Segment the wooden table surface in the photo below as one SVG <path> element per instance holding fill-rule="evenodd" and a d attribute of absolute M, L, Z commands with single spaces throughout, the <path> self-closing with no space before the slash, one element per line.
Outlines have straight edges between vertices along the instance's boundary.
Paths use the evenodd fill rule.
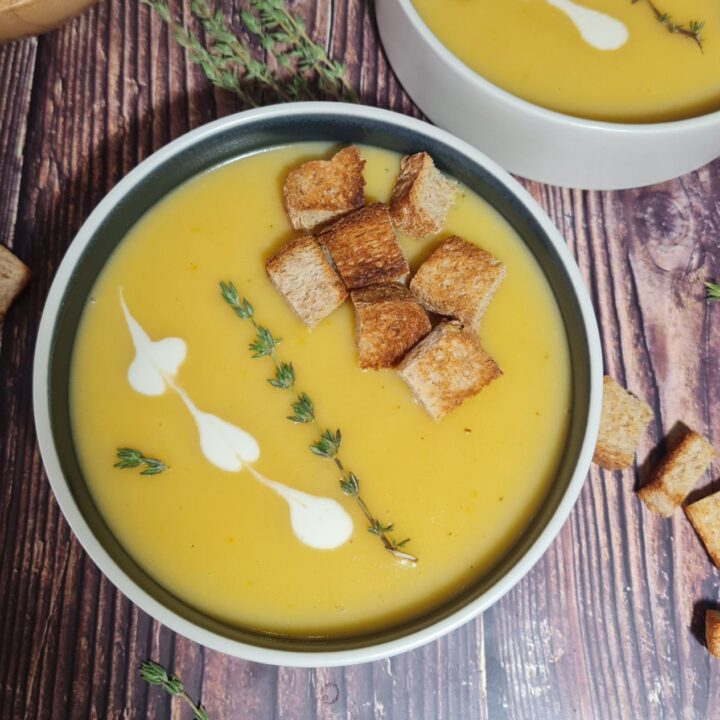
<path fill-rule="evenodd" d="M 138 679 L 138 662 L 152 656 L 182 676 L 193 696 L 201 696 L 213 720 L 358 720 L 388 718 L 415 720 L 667 719 L 720 718 L 720 662 L 709 657 L 701 642 L 704 608 L 719 604 L 718 576 L 681 511 L 668 521 L 649 515 L 632 492 L 669 432 L 680 419 L 720 444 L 720 306 L 703 303 L 701 279 L 720 276 L 720 163 L 657 187 L 616 193 L 578 192 L 524 183 L 560 228 L 580 266 L 597 311 L 608 372 L 650 401 L 657 415 L 639 451 L 640 468 L 616 474 L 593 469 L 571 517 L 545 556 L 519 585 L 483 616 L 434 644 L 393 659 L 357 667 L 313 671 L 270 667 L 228 658 L 173 633 L 136 608 L 104 578 L 79 545 L 60 514 L 42 468 L 34 432 L 31 401 L 32 353 L 42 306 L 56 268 L 77 229 L 106 192 L 143 158 L 192 127 L 241 109 L 235 98 L 213 88 L 170 40 L 160 22 L 134 0 L 106 0 L 58 32 L 0 47 L 0 239 L 34 270 L 34 279 L 3 322 L 0 356 L 0 718 L 187 718 L 188 711 Z M 345 62 L 364 102 L 419 115 L 388 67 L 380 48 L 370 0 L 298 0 L 293 7 L 304 15 L 313 34 Z"/>

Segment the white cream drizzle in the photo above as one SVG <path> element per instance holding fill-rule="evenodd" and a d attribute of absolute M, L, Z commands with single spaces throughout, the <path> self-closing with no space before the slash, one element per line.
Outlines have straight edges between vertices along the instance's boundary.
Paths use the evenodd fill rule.
<path fill-rule="evenodd" d="M 312 548 L 326 550 L 337 548 L 347 542 L 353 531 L 353 520 L 339 503 L 329 498 L 311 495 L 266 478 L 249 464 L 259 459 L 260 449 L 256 439 L 244 430 L 216 416 L 198 409 L 185 391 L 174 383 L 174 378 L 187 353 L 186 342 L 179 338 L 169 338 L 153 341 L 129 311 L 120 288 L 120 302 L 136 353 L 127 374 L 129 384 L 138 393 L 151 396 L 161 396 L 168 387 L 178 394 L 197 426 L 201 451 L 209 463 L 224 471 L 238 472 L 245 467 L 257 482 L 279 495 L 288 504 L 293 532 L 302 543 Z"/>
<path fill-rule="evenodd" d="M 257 481 L 274 491 L 287 502 L 290 510 L 291 525 L 296 536 L 305 544 L 313 548 L 327 550 L 341 546 L 351 537 L 353 530 L 353 521 L 341 505 L 332 499 L 314 496 L 278 483 L 265 477 L 248 464 L 247 468 Z"/>
<path fill-rule="evenodd" d="M 563 12 L 575 25 L 584 40 L 594 48 L 605 51 L 616 50 L 623 46 L 629 38 L 629 32 L 626 25 L 619 20 L 601 12 L 581 6 L 570 0 L 545 0 L 548 4 Z"/>

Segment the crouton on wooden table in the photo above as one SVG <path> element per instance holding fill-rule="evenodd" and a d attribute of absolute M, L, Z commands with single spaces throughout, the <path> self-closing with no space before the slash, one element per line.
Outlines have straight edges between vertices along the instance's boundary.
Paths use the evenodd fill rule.
<path fill-rule="evenodd" d="M 348 290 L 353 290 L 371 285 L 395 282 L 405 284 L 409 278 L 410 272 L 407 260 L 397 239 L 386 206 L 376 203 L 357 210 L 326 227 L 316 236 L 318 241 L 329 254 Z"/>
<path fill-rule="evenodd" d="M 411 282 L 411 289 L 425 307 L 438 314 L 456 318 L 465 326 L 478 332 L 483 315 L 490 301 L 506 274 L 506 267 L 489 253 L 475 245 L 456 236 L 448 239 L 421 265 Z"/>
<path fill-rule="evenodd" d="M 322 249 L 312 237 L 306 236 L 291 242 L 282 247 L 278 254 L 267 262 L 266 271 L 275 288 L 280 292 L 303 322 L 311 328 L 335 310 L 347 298 L 347 291 L 342 281 L 329 262 Z"/>
<path fill-rule="evenodd" d="M 664 517 L 669 517 L 679 507 L 707 469 L 716 453 L 712 445 L 702 436 L 694 431 L 689 431 L 680 442 L 662 461 L 653 473 L 650 481 L 639 490 L 638 495 L 649 509 Z"/>
<path fill-rule="evenodd" d="M 720 492 L 717 492 L 687 506 L 685 510 L 687 516 L 704 545 L 714 564 L 720 568 Z"/>
<path fill-rule="evenodd" d="M 381 369 L 395 366 L 412 347 L 431 331 L 431 324 L 428 314 L 406 287 L 396 284 L 372 286 L 351 292 L 351 299 L 355 309 L 357 348 L 360 367 L 364 369 Z"/>
<path fill-rule="evenodd" d="M 715 658 L 720 658 L 720 611 L 716 610 L 707 610 L 706 615 L 706 629 L 705 633 L 707 649 Z"/>
<path fill-rule="evenodd" d="M 330 160 L 309 161 L 289 173 L 283 187 L 285 207 L 292 225 L 295 229 L 311 231 L 320 225 L 345 214 L 364 205 L 364 189 L 365 183 L 363 175 L 364 162 L 357 147 L 351 146 L 340 151 Z"/>
<path fill-rule="evenodd" d="M 411 237 L 421 239 L 439 233 L 443 228 L 448 213 L 455 199 L 457 192 L 457 185 L 446 178 L 436 169 L 433 159 L 425 151 L 414 155 L 402 157 L 400 171 L 393 190 L 389 205 L 392 220 L 397 229 Z"/>
<path fill-rule="evenodd" d="M 438 421 L 469 398 L 478 394 L 483 388 L 502 374 L 495 362 L 481 347 L 477 335 L 472 331 L 465 329 L 457 321 L 443 321 L 403 359 L 398 368 L 400 374 L 429 415 Z"/>
<path fill-rule="evenodd" d="M 612 378 L 604 376 L 602 409 L 599 434 L 593 458 L 593 462 L 609 470 L 617 470 L 629 467 L 633 462 L 637 445 L 653 416 L 652 411 L 648 404 L 623 388 Z"/>
<path fill-rule="evenodd" d="M 27 283 L 30 277 L 30 270 L 11 252 L 6 248 L 0 245 L 0 321 L 5 316 L 11 305 L 14 300 Z"/>

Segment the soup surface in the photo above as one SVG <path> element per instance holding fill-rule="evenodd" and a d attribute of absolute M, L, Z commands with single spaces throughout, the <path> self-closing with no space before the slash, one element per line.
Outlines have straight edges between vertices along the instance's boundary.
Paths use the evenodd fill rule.
<path fill-rule="evenodd" d="M 100 275 L 84 313 L 74 352 L 71 383 L 72 426 L 83 471 L 101 512 L 122 544 L 153 577 L 184 601 L 231 624 L 288 634 L 351 634 L 404 620 L 453 595 L 490 568 L 515 540 L 536 511 L 554 475 L 566 434 L 570 399 L 569 355 L 562 321 L 552 293 L 533 257 L 506 222 L 478 196 L 465 189 L 450 213 L 443 236 L 454 233 L 479 244 L 507 264 L 507 277 L 487 310 L 480 340 L 505 374 L 440 422 L 431 421 L 394 371 L 362 372 L 356 363 L 353 312 L 349 302 L 309 332 L 267 280 L 263 263 L 293 235 L 282 205 L 282 182 L 288 170 L 306 159 L 331 156 L 330 144 L 301 144 L 243 158 L 191 180 L 148 212 L 122 242 Z M 359 476 L 364 501 L 382 521 L 395 523 L 397 539 L 412 538 L 405 548 L 420 558 L 416 565 L 403 563 L 384 550 L 352 500 L 341 493 L 334 464 L 309 452 L 317 430 L 288 422 L 290 395 L 267 384 L 272 368 L 268 358 L 252 359 L 247 347 L 254 337 L 251 323 L 236 316 L 220 296 L 218 282 L 231 280 L 254 307 L 256 319 L 282 339 L 277 356 L 294 364 L 298 388 L 311 396 L 321 426 L 342 429 L 342 460 Z M 286 499 L 258 480 L 256 473 L 291 488 L 338 501 L 354 524 L 351 537 L 336 550 L 318 550 L 300 542 L 292 530 Z M 183 338 L 188 351 L 171 388 L 156 396 L 140 395 L 129 383 L 128 369 L 136 354 L 121 303 L 121 291 L 128 310 L 152 340 Z M 183 398 L 251 433 L 259 441 L 260 459 L 236 473 L 215 468 L 201 452 L 196 424 Z M 364 146 L 367 200 L 387 200 L 399 167 L 399 155 Z M 150 476 L 112 467 L 119 447 L 135 448 L 170 465 L 169 470 Z M 400 237 L 414 269 L 440 239 L 423 242 Z"/>
<path fill-rule="evenodd" d="M 591 40 L 584 39 L 573 18 L 578 14 L 563 0 L 411 0 L 431 30 L 463 62 L 496 85 L 521 98 L 556 111 L 587 118 L 628 122 L 653 122 L 693 116 L 720 109 L 720 4 L 715 0 L 655 0 L 654 5 L 661 12 L 670 14 L 672 21 L 689 29 L 691 21 L 706 22 L 701 31 L 702 50 L 691 36 L 670 32 L 657 18 L 647 0 L 579 0 L 574 4 L 581 7 L 579 23 Z M 625 26 L 627 40 L 614 50 L 599 49 L 591 43 L 604 38 L 613 44 L 613 19 Z M 606 22 L 582 13 L 583 9 L 595 10 L 611 18 L 609 27 Z"/>

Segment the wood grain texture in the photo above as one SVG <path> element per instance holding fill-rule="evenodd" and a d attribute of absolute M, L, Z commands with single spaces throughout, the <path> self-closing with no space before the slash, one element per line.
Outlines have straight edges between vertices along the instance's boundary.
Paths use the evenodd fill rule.
<path fill-rule="evenodd" d="M 587 193 L 524 183 L 561 230 L 578 261 L 598 313 L 608 372 L 652 403 L 657 417 L 639 451 L 640 472 L 609 473 L 593 469 L 571 518 L 544 558 L 514 590 L 476 621 L 429 646 L 390 660 L 357 667 L 317 670 L 279 669 L 240 661 L 206 649 L 167 630 L 132 605 L 99 572 L 80 547 L 61 516 L 41 467 L 34 435 L 31 404 L 31 357 L 42 305 L 55 269 L 78 227 L 105 193 L 139 161 L 188 129 L 242 108 L 236 99 L 212 88 L 171 40 L 162 24 L 134 0 L 107 0 L 60 30 L 37 39 L 0 47 L 0 238 L 32 267 L 35 278 L 5 320 L 0 349 L 0 719 L 187 718 L 188 712 L 137 679 L 138 661 L 152 656 L 182 676 L 192 696 L 201 696 L 213 720 L 411 720 L 702 719 L 717 716 L 720 705 L 720 664 L 710 659 L 699 640 L 704 608 L 719 604 L 718 575 L 680 512 L 670 522 L 656 519 L 640 506 L 632 491 L 679 420 L 688 423 L 720 445 L 720 307 L 703 304 L 700 279 L 720 276 L 720 163 L 655 188 L 615 193 Z M 371 3 L 363 0 L 298 0 L 292 3 L 315 36 L 346 64 L 364 102 L 420 116 L 390 70 L 378 42 Z M 237 23 L 239 5 L 228 0 L 222 5 Z M 706 475 L 707 490 L 719 473 Z"/>

